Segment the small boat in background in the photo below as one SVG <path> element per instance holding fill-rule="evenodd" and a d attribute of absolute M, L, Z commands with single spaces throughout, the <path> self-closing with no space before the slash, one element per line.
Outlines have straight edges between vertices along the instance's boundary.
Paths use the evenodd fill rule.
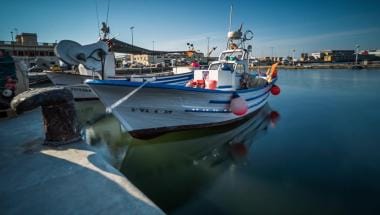
<path fill-rule="evenodd" d="M 136 82 L 148 81 L 153 83 L 168 84 L 178 84 L 182 85 L 193 78 L 193 73 L 191 72 L 184 73 L 173 75 L 148 74 L 144 75 L 126 75 L 124 76 L 116 75 L 115 68 L 115 58 L 113 53 L 109 51 L 107 43 L 101 40 L 93 44 L 82 46 L 81 44 L 68 40 L 64 40 L 59 42 L 55 48 L 56 55 L 64 62 L 69 65 L 77 65 L 78 73 L 76 74 L 61 72 L 48 72 L 46 73 L 48 77 L 52 82 L 54 84 L 58 86 L 64 86 L 68 88 L 72 91 L 75 101 L 87 100 L 98 99 L 98 98 L 87 85 L 83 84 L 84 81 L 88 79 L 101 80 L 118 80 Z"/>

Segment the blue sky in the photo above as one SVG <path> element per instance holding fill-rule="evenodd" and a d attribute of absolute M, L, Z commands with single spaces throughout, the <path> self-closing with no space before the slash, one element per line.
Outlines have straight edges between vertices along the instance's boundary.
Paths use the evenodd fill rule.
<path fill-rule="evenodd" d="M 254 49 L 254 54 L 260 56 L 269 56 L 273 53 L 276 57 L 290 55 L 292 48 L 296 49 L 296 53 L 318 51 L 322 49 L 354 49 L 355 44 L 360 44 L 362 49 L 380 48 L 380 23 L 379 18 L 380 0 L 371 0 L 353 1 L 349 0 L 321 1 L 298 1 L 268 0 L 264 1 L 250 0 L 208 0 L 194 0 L 190 1 L 168 0 L 138 0 L 132 1 L 124 0 L 110 0 L 110 9 L 108 21 L 111 28 L 111 33 L 119 39 L 131 43 L 131 37 L 130 26 L 135 26 L 134 33 L 134 44 L 140 46 L 151 49 L 155 40 L 155 50 L 185 50 L 187 41 L 193 43 L 195 48 L 205 52 L 207 45 L 207 37 L 210 37 L 210 47 L 218 46 L 216 54 L 225 48 L 228 25 L 229 6 L 233 4 L 233 28 L 238 28 L 243 21 L 245 28 L 253 31 L 255 36 L 252 42 Z M 67 0 L 63 1 L 47 0 L 3 0 L 0 9 L 0 40 L 11 40 L 11 31 L 17 28 L 19 33 L 24 32 L 36 32 L 40 42 L 51 42 L 67 39 L 75 40 L 83 44 L 95 42 L 98 35 L 96 9 L 95 2 L 97 2 L 100 21 L 105 21 L 107 12 L 107 0 Z"/>

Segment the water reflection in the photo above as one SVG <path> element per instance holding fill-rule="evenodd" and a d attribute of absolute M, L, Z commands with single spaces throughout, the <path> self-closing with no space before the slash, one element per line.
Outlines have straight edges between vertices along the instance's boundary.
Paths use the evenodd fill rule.
<path fill-rule="evenodd" d="M 239 126 L 231 129 L 222 130 L 208 129 L 200 131 L 183 132 L 171 135 L 172 136 L 165 141 L 154 143 L 132 143 L 126 155 L 121 167 L 121 171 L 166 212 L 170 212 L 175 209 L 184 205 L 201 193 L 205 189 L 220 175 L 224 172 L 233 169 L 235 165 L 241 165 L 247 162 L 246 156 L 250 147 L 256 138 L 266 132 L 271 121 L 271 110 L 268 105 L 263 108 L 260 109 L 256 116 Z M 183 139 L 170 141 L 170 138 L 181 137 L 190 137 L 187 139 Z"/>
<path fill-rule="evenodd" d="M 92 124 L 98 120 L 105 116 L 105 108 L 103 104 L 98 100 L 93 100 L 89 101 L 81 102 L 76 102 L 75 105 L 76 112 L 78 117 L 78 120 L 83 127 L 87 124 Z"/>
<path fill-rule="evenodd" d="M 149 140 L 141 140 L 132 138 L 128 133 L 124 131 L 116 119 L 110 116 L 105 117 L 85 129 L 87 142 L 95 147 L 110 162 L 117 167 L 140 189 L 162 209 L 169 212 L 187 203 L 201 193 L 206 188 L 221 174 L 226 171 L 230 171 L 237 166 L 247 164 L 250 147 L 258 137 L 266 133 L 269 125 L 274 125 L 279 117 L 278 113 L 271 110 L 268 104 L 258 110 L 254 117 L 240 124 L 227 127 L 191 130 L 171 133 Z"/>

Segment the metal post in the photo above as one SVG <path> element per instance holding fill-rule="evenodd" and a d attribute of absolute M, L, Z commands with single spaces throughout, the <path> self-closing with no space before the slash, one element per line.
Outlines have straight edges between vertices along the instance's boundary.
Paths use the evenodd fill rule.
<path fill-rule="evenodd" d="M 71 91 L 65 88 L 59 87 L 50 87 L 46 88 L 38 88 L 26 91 L 14 97 L 11 103 L 11 108 L 19 114 L 24 112 L 41 106 L 44 124 L 45 138 L 44 144 L 49 145 L 56 146 L 75 142 L 80 140 L 80 130 L 78 126 L 77 116 L 75 110 L 73 95 Z"/>

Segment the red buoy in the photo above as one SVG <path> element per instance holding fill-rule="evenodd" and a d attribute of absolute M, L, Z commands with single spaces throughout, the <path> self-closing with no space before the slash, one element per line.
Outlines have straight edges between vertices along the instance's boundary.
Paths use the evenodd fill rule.
<path fill-rule="evenodd" d="M 281 90 L 280 89 L 277 85 L 273 85 L 271 89 L 271 93 L 274 95 L 279 95 Z"/>
<path fill-rule="evenodd" d="M 239 115 L 244 115 L 248 110 L 248 106 L 245 100 L 241 97 L 235 92 L 234 92 L 231 99 L 230 104 L 230 108 L 232 112 L 236 115 L 241 116 Z"/>

